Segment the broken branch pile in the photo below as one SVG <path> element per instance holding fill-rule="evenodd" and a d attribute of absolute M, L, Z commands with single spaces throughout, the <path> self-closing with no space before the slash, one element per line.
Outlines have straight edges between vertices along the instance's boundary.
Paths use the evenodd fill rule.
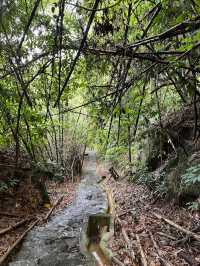
<path fill-rule="evenodd" d="M 165 202 L 156 203 L 155 204 L 151 194 L 146 187 L 139 185 L 131 184 L 126 181 L 115 181 L 113 178 L 107 179 L 107 185 L 112 188 L 114 199 L 116 203 L 115 233 L 113 238 L 110 242 L 110 247 L 114 253 L 113 265 L 120 265 L 133 266 L 147 265 L 182 266 L 187 265 L 196 266 L 200 264 L 200 256 L 199 252 L 200 244 L 200 233 L 199 214 L 171 206 Z"/>

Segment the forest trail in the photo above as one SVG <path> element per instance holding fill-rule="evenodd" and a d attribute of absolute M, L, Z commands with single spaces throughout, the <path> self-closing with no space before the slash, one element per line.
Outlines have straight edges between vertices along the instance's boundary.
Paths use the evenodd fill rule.
<path fill-rule="evenodd" d="M 81 234 L 87 222 L 89 216 L 93 214 L 102 214 L 106 212 L 108 207 L 107 199 L 106 195 L 97 184 L 99 178 L 96 173 L 96 157 L 95 152 L 90 151 L 85 161 L 83 173 L 81 182 L 76 193 L 76 196 L 71 206 L 64 209 L 61 213 L 54 216 L 51 219 L 46 225 L 35 227 L 26 237 L 19 252 L 11 260 L 8 265 L 11 266 L 34 266 L 38 265 L 47 266 L 71 266 L 96 265 L 92 258 L 86 258 L 81 254 L 80 245 Z"/>

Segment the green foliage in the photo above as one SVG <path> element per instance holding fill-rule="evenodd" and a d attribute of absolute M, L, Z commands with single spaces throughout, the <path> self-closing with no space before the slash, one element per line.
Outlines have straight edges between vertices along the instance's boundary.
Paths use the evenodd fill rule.
<path fill-rule="evenodd" d="M 4 192 L 8 190 L 8 184 L 3 181 L 0 181 L 0 192 Z"/>
<path fill-rule="evenodd" d="M 193 185 L 199 183 L 200 183 L 200 165 L 197 165 L 193 166 L 187 169 L 185 174 L 181 176 L 182 180 L 182 184 L 188 186 Z"/>
<path fill-rule="evenodd" d="M 188 205 L 187 206 L 189 210 L 194 211 L 198 211 L 200 209 L 200 205 L 199 202 L 190 202 L 186 204 Z"/>
<path fill-rule="evenodd" d="M 165 178 L 166 176 L 166 174 L 163 170 L 158 177 L 155 177 L 155 175 L 153 173 L 149 172 L 148 168 L 142 167 L 144 168 L 137 169 L 137 172 L 129 179 L 133 182 L 136 182 L 137 184 L 146 185 L 149 189 L 153 191 L 153 194 L 159 197 L 163 197 L 162 198 L 167 196 L 169 192 Z"/>
<path fill-rule="evenodd" d="M 61 5 L 62 1 L 47 0 L 41 1 L 33 17 L 30 17 L 37 1 L 10 0 L 0 3 L 0 68 L 1 72 L 0 83 L 0 147 L 15 147 L 17 153 L 26 150 L 33 161 L 55 161 L 64 165 L 70 145 L 85 144 L 96 149 L 101 156 L 125 169 L 133 170 L 137 172 L 139 182 L 156 188 L 163 193 L 165 185 L 162 178 L 156 180 L 145 171 L 139 169 L 144 167 L 144 158 L 139 155 L 149 137 L 143 133 L 149 130 L 152 123 L 160 124 L 163 116 L 180 108 L 182 102 L 190 104 L 199 81 L 199 54 L 198 43 L 199 39 L 198 18 L 200 7 L 195 1 L 164 0 L 160 1 L 116 1 L 112 0 L 100 1 L 99 6 L 100 10 L 96 12 L 85 42 L 80 52 L 79 48 L 91 13 L 91 9 L 94 1 L 88 0 L 79 1 L 81 6 L 73 6 L 73 2 L 63 1 L 65 5 L 63 15 Z M 194 169 L 183 175 L 183 184 L 199 182 L 199 178 Z M 80 55 L 69 80 L 66 85 L 66 80 L 71 70 L 78 51 Z M 184 32 L 184 25 L 174 31 L 172 28 L 186 20 L 190 21 Z M 59 104 L 55 105 L 58 95 L 63 90 Z M 160 150 L 156 155 L 152 148 L 152 157 L 161 156 Z M 161 141 L 157 138 L 154 146 L 158 147 Z M 158 37 L 165 32 L 169 33 L 163 38 Z M 197 25 L 193 28 L 194 20 Z M 145 151 L 146 158 L 149 151 Z"/>
<path fill-rule="evenodd" d="M 11 178 L 13 179 L 8 179 L 8 181 L 2 181 L 1 179 L 0 184 L 0 192 L 5 192 L 14 187 L 18 184 L 19 180 L 17 179 Z"/>
<path fill-rule="evenodd" d="M 156 181 L 153 175 L 150 173 L 149 172 L 147 168 L 143 168 L 145 169 L 138 169 L 136 173 L 133 177 L 133 181 L 134 180 L 139 184 L 143 184 L 147 185 L 150 189 L 155 189 L 156 183 Z"/>
<path fill-rule="evenodd" d="M 126 150 L 126 147 L 120 146 L 118 147 L 116 147 L 108 148 L 105 155 L 105 159 L 109 161 L 111 161 L 115 164 L 119 164 L 122 159 L 123 161 L 122 157 L 124 154 Z"/>

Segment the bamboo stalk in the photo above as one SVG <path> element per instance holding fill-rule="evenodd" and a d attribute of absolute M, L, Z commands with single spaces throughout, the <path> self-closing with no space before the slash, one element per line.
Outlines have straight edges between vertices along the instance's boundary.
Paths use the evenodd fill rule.
<path fill-rule="evenodd" d="M 200 235 L 197 234 L 187 229 L 186 229 L 170 220 L 166 218 L 159 214 L 155 213 L 152 214 L 159 219 L 164 221 L 177 229 L 182 232 L 183 232 L 188 235 L 191 236 L 197 240 L 200 241 Z"/>
<path fill-rule="evenodd" d="M 23 215 L 19 215 L 17 214 L 11 213 L 0 211 L 0 215 L 11 217 L 19 218 Z"/>
<path fill-rule="evenodd" d="M 113 255 L 112 260 L 112 261 L 118 265 L 119 266 L 125 266 L 125 264 L 120 261 L 115 257 Z"/>
<path fill-rule="evenodd" d="M 165 259 L 162 255 L 157 243 L 156 242 L 153 236 L 152 232 L 149 231 L 149 234 L 155 249 L 160 261 L 166 266 L 172 266 L 172 264 Z"/>
<path fill-rule="evenodd" d="M 136 266 L 135 259 L 135 254 L 133 249 L 132 244 L 125 229 L 122 224 L 121 219 L 120 221 L 119 217 L 117 217 L 117 220 L 121 227 L 122 233 L 124 239 L 127 244 L 128 248 L 130 252 L 129 252 L 132 259 L 133 266 Z"/>
<path fill-rule="evenodd" d="M 61 196 L 52 207 L 47 214 L 44 219 L 44 221 L 47 221 L 50 216 L 55 208 L 62 200 L 64 196 Z"/>
<path fill-rule="evenodd" d="M 24 238 L 29 231 L 38 223 L 39 219 L 39 218 L 34 222 L 33 222 L 23 234 L 16 240 L 13 244 L 0 259 L 0 265 L 4 265 L 3 264 L 10 254 L 14 249 Z"/>
<path fill-rule="evenodd" d="M 27 218 L 18 222 L 13 225 L 8 226 L 7 228 L 3 229 L 0 231 L 0 235 L 2 235 L 18 227 L 22 225 L 28 221 L 32 219 L 31 218 Z"/>
<path fill-rule="evenodd" d="M 138 234 L 136 234 L 136 238 L 137 242 L 141 257 L 143 265 L 144 266 L 148 266 L 147 260 L 142 246 L 141 243 L 140 238 Z"/>

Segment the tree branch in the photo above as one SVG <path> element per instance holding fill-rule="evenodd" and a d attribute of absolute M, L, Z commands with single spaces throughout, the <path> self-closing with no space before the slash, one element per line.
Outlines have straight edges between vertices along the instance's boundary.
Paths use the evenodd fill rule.
<path fill-rule="evenodd" d="M 99 4 L 100 0 L 95 0 L 95 2 L 93 6 L 93 10 L 89 18 L 85 32 L 80 45 L 79 49 L 73 62 L 71 66 L 71 68 L 69 72 L 61 90 L 54 105 L 54 107 L 58 104 L 63 93 L 70 79 L 75 67 L 78 60 L 80 56 L 86 40 L 87 38 L 88 33 L 94 18 L 96 11 L 95 11 L 97 8 Z"/>
<path fill-rule="evenodd" d="M 18 51 L 16 52 L 19 52 L 21 48 L 24 41 L 25 37 L 28 32 L 29 28 L 36 13 L 36 11 L 39 5 L 41 0 L 36 0 L 35 4 L 30 16 L 27 24 L 24 30 L 24 32 L 18 47 Z"/>

